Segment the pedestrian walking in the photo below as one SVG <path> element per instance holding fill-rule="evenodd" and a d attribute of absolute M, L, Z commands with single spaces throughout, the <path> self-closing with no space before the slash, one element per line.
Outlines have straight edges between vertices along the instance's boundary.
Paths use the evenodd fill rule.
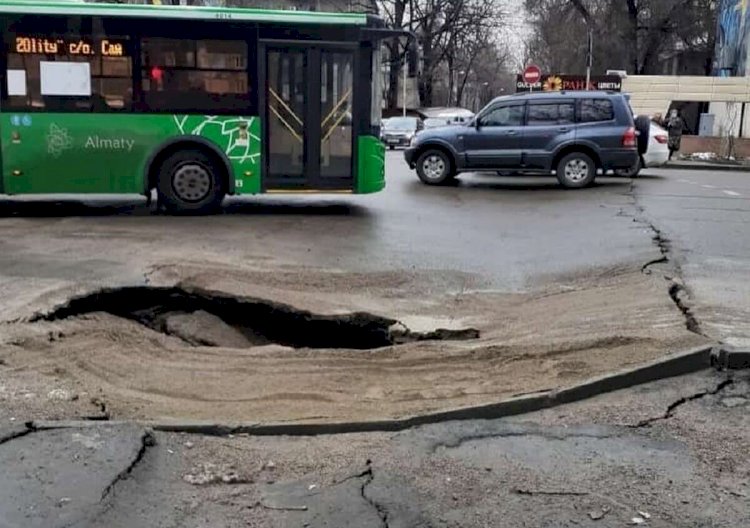
<path fill-rule="evenodd" d="M 666 121 L 666 127 L 668 131 L 668 137 L 669 159 L 671 160 L 674 153 L 680 151 L 681 139 L 685 127 L 685 123 L 683 119 L 680 115 L 678 109 L 672 109 Z"/>

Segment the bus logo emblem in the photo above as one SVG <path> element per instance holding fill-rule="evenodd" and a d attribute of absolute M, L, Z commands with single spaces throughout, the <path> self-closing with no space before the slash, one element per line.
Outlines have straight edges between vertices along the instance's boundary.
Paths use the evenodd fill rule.
<path fill-rule="evenodd" d="M 56 158 L 60 157 L 65 151 L 73 148 L 73 141 L 68 133 L 67 129 L 62 128 L 53 123 L 50 127 L 46 137 L 48 150 L 48 154 L 49 154 Z"/>

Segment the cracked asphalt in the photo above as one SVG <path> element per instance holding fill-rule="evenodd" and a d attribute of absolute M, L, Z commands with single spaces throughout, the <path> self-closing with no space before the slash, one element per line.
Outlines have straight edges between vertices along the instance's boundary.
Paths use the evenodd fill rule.
<path fill-rule="evenodd" d="M 750 524 L 750 461 L 747 456 L 750 426 L 750 372 L 702 372 L 603 395 L 586 401 L 506 420 L 451 422 L 417 428 L 395 434 L 377 433 L 306 437 L 205 436 L 174 433 L 151 433 L 132 425 L 109 424 L 37 430 L 0 442 L 0 460 L 5 470 L 0 476 L 0 526 L 229 527 L 368 527 L 627 526 L 639 517 L 652 527 L 738 527 Z"/>
<path fill-rule="evenodd" d="M 664 380 L 511 419 L 444 423 L 401 432 L 299 437 L 208 436 L 154 431 L 127 419 L 118 404 L 94 393 L 74 400 L 64 389 L 50 391 L 48 399 L 7 398 L 9 387 L 33 395 L 30 367 L 17 365 L 21 353 L 0 351 L 0 527 L 95 526 L 419 527 L 576 526 L 738 527 L 750 525 L 750 413 L 749 371 L 699 373 Z M 301 306 L 341 307 L 330 300 L 337 294 L 361 308 L 373 308 L 367 294 L 410 273 L 410 280 L 386 292 L 398 307 L 443 294 L 523 296 L 556 285 L 563 293 L 571 281 L 595 280 L 625 271 L 642 273 L 662 284 L 651 293 L 671 303 L 685 329 L 701 338 L 746 347 L 750 339 L 750 232 L 745 228 L 750 210 L 750 178 L 742 173 L 650 170 L 637 180 L 602 179 L 596 187 L 575 192 L 560 190 L 552 179 L 502 178 L 468 174 L 455 188 L 422 187 L 395 154 L 388 154 L 389 190 L 377 196 L 344 198 L 258 198 L 229 201 L 223 215 L 199 220 L 151 216 L 143 203 L 88 197 L 84 203 L 27 199 L 0 202 L 0 320 L 0 341 L 9 337 L 11 323 L 64 302 L 70 295 L 102 287 L 176 283 L 188 268 L 199 285 L 204 272 L 222 275 L 223 290 L 251 278 L 231 275 L 244 266 L 278 274 L 293 290 L 296 266 L 344 272 L 353 276 L 340 293 L 294 298 Z M 25 421 L 61 416 L 96 419 L 83 423 Z M 48 341 L 70 347 L 63 330 L 51 330 Z M 36 360 L 52 377 L 65 374 Z M 581 324 L 594 315 L 580 312 Z"/>
<path fill-rule="evenodd" d="M 636 181 L 633 193 L 642 218 L 658 228 L 660 236 L 666 241 L 672 263 L 679 267 L 678 278 L 689 294 L 693 313 L 705 332 L 711 336 L 736 346 L 746 348 L 750 346 L 750 268 L 747 264 L 750 259 L 747 224 L 750 213 L 750 178 L 744 173 L 730 173 L 719 171 L 652 171 Z"/>

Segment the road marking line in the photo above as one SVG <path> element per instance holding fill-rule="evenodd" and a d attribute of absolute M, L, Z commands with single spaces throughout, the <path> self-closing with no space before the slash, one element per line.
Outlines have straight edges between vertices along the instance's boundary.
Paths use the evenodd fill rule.
<path fill-rule="evenodd" d="M 741 196 L 741 194 L 736 192 L 727 190 L 723 190 L 722 192 L 730 196 Z"/>
<path fill-rule="evenodd" d="M 702 185 L 703 188 L 710 189 L 714 189 L 717 187 L 710 185 Z"/>

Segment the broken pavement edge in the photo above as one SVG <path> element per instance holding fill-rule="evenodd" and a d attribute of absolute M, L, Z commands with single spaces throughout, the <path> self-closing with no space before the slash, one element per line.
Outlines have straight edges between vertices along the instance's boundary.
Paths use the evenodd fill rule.
<path fill-rule="evenodd" d="M 419 426 L 451 421 L 495 419 L 537 411 L 590 398 L 599 395 L 663 379 L 684 375 L 711 368 L 715 345 L 705 345 L 658 359 L 632 368 L 594 378 L 570 387 L 516 397 L 488 404 L 401 418 L 372 421 L 317 423 L 218 423 L 202 421 L 144 421 L 138 422 L 157 431 L 222 436 L 233 434 L 243 434 L 251 436 L 308 436 L 371 432 L 396 432 Z M 59 421 L 35 421 L 31 426 L 36 430 L 73 427 L 102 426 L 106 424 L 119 424 L 123 422 Z"/>

